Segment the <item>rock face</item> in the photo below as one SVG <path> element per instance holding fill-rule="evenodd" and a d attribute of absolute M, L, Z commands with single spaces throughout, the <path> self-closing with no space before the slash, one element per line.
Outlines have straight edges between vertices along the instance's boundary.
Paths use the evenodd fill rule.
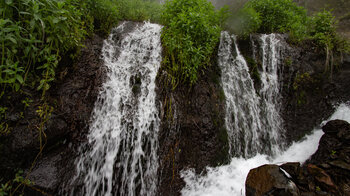
<path fill-rule="evenodd" d="M 45 146 L 43 151 L 34 164 L 32 169 L 30 169 L 35 158 L 39 152 L 39 134 L 38 127 L 40 124 L 40 120 L 36 111 L 39 106 L 43 104 L 40 98 L 41 94 L 34 89 L 24 88 L 25 94 L 16 93 L 9 99 L 3 102 L 9 106 L 11 115 L 9 119 L 10 123 L 13 129 L 8 136 L 0 137 L 0 179 L 8 180 L 13 178 L 14 173 L 17 168 L 22 168 L 25 173 L 29 173 L 28 179 L 35 184 L 36 188 L 51 194 L 57 193 L 61 184 L 74 176 L 74 155 L 72 147 L 81 141 L 88 128 L 90 116 L 92 110 L 101 86 L 105 77 L 105 70 L 100 55 L 103 42 L 102 38 L 95 36 L 85 42 L 86 47 L 82 48 L 79 58 L 74 65 L 69 59 L 63 59 L 60 63 L 60 68 L 57 72 L 56 82 L 47 93 L 47 104 L 53 107 L 54 109 L 43 130 L 47 138 L 42 137 Z M 19 103 L 26 98 L 29 93 L 30 95 L 31 103 L 25 111 L 22 104 L 14 105 L 10 103 Z M 29 195 L 42 195 L 41 193 L 31 190 L 27 190 Z"/>
<path fill-rule="evenodd" d="M 291 176 L 291 180 L 295 183 L 300 191 L 300 195 L 318 195 L 341 196 L 350 195 L 350 142 L 349 138 L 350 132 L 350 124 L 345 121 L 339 120 L 335 120 L 327 123 L 323 128 L 324 134 L 321 138 L 317 152 L 302 166 L 298 163 L 286 163 L 280 166 L 274 165 L 267 165 L 251 170 L 248 175 L 246 182 L 246 196 L 269 195 L 288 195 L 285 193 L 275 191 L 281 186 L 283 190 L 287 190 L 286 179 L 282 174 L 278 172 L 280 168 L 284 169 Z"/>
<path fill-rule="evenodd" d="M 297 141 L 310 131 L 321 123 L 323 119 L 327 119 L 334 111 L 333 105 L 336 103 L 349 101 L 350 95 L 350 86 L 348 85 L 350 81 L 350 63 L 335 60 L 335 63 L 340 66 L 331 74 L 326 74 L 324 70 L 325 56 L 323 51 L 315 52 L 313 48 L 302 48 L 288 47 L 283 56 L 288 63 L 285 63 L 282 75 L 283 81 L 282 98 L 282 114 L 285 124 L 287 142 Z"/>
<path fill-rule="evenodd" d="M 340 120 L 335 120 L 329 122 L 322 128 L 325 133 L 323 137 L 321 138 L 317 152 L 312 156 L 309 162 L 318 166 L 324 170 L 331 178 L 336 186 L 337 186 L 334 190 L 335 193 L 339 193 L 339 195 L 350 195 L 350 125 L 348 122 Z"/>
<path fill-rule="evenodd" d="M 160 162 L 159 181 L 160 183 L 158 195 L 179 195 L 184 184 L 183 180 L 180 176 L 180 171 L 189 168 L 194 168 L 197 173 L 203 172 L 206 166 L 215 166 L 223 163 L 228 160 L 228 141 L 227 132 L 224 126 L 224 108 L 225 102 L 224 97 L 224 93 L 220 85 L 220 70 L 213 60 L 213 65 L 207 68 L 204 74 L 200 75 L 197 83 L 190 89 L 186 86 L 178 87 L 173 91 L 166 84 L 167 77 L 165 72 L 160 71 L 158 76 L 158 92 L 160 104 L 161 118 L 161 123 L 159 139 L 159 158 Z"/>

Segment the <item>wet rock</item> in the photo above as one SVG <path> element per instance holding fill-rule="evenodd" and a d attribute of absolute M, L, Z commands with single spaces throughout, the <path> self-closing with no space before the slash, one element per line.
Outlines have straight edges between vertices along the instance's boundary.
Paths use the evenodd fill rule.
<path fill-rule="evenodd" d="M 334 166 L 350 171 L 350 164 L 347 163 L 341 160 L 337 160 L 329 162 L 330 165 Z"/>
<path fill-rule="evenodd" d="M 349 155 L 350 152 L 348 148 L 350 147 L 349 143 L 344 135 L 350 135 L 350 125 L 348 122 L 341 120 L 331 120 L 327 124 L 321 128 L 326 133 L 322 137 L 319 143 L 319 147 L 315 154 L 312 157 L 310 161 L 312 163 L 322 163 L 333 160 L 338 159 L 348 160 Z"/>
<path fill-rule="evenodd" d="M 323 170 L 315 165 L 311 164 L 308 164 L 307 167 L 307 169 L 310 175 L 311 175 L 316 179 L 317 183 L 318 184 L 323 187 L 327 190 L 331 190 L 332 192 L 336 192 L 337 188 L 336 186 L 329 175 Z"/>
<path fill-rule="evenodd" d="M 317 195 L 313 192 L 305 192 L 301 193 L 301 196 L 315 196 Z"/>
<path fill-rule="evenodd" d="M 296 141 L 303 137 L 303 136 L 321 123 L 323 119 L 327 119 L 334 111 L 333 103 L 346 102 L 350 99 L 350 85 L 346 85 L 350 83 L 350 63 L 344 62 L 340 62 L 340 57 L 335 57 L 335 61 L 340 65 L 338 69 L 333 72 L 332 77 L 328 74 L 324 74 L 324 69 L 325 55 L 312 49 L 308 48 L 287 47 L 287 49 L 284 54 L 287 62 L 290 58 L 290 65 L 283 63 L 283 69 L 280 76 L 283 81 L 282 94 L 282 118 L 284 119 L 286 131 L 286 138 L 288 142 Z"/>
<path fill-rule="evenodd" d="M 275 165 L 264 165 L 254 169 L 250 170 L 245 183 L 246 189 L 246 196 L 261 196 L 265 195 L 278 196 L 296 196 L 300 195 L 297 186 L 291 180 L 287 178 L 285 174 L 281 171 L 279 166 Z"/>
<path fill-rule="evenodd" d="M 323 132 L 324 132 L 329 135 L 335 135 L 340 139 L 342 139 L 344 135 L 345 136 L 349 134 L 350 134 L 350 123 L 349 125 L 346 121 L 340 120 L 334 120 L 329 122 L 324 126 L 322 128 Z M 338 135 L 339 134 L 341 135 Z"/>
<path fill-rule="evenodd" d="M 340 120 L 329 121 L 322 129 L 325 133 L 320 140 L 319 147 L 315 154 L 302 166 L 298 163 L 286 163 L 280 166 L 282 168 L 291 175 L 293 180 L 297 186 L 302 196 L 317 196 L 321 195 L 330 196 L 345 196 L 350 195 L 350 164 L 349 160 L 350 154 L 350 143 L 344 137 L 343 133 L 349 134 L 350 126 L 348 122 Z M 285 184 L 286 179 L 274 175 L 272 180 L 265 176 L 272 176 L 270 170 L 269 172 L 262 170 L 263 166 L 256 169 L 251 170 L 247 178 L 246 185 L 246 189 L 247 193 L 256 194 L 257 187 L 261 187 L 265 191 L 272 188 L 277 180 L 277 184 Z M 265 170 L 269 169 L 277 171 L 278 166 L 274 166 L 269 168 L 265 166 Z"/>
<path fill-rule="evenodd" d="M 350 63 L 350 54 L 345 54 L 344 57 L 344 62 Z"/>
<path fill-rule="evenodd" d="M 46 103 L 54 108 L 53 112 L 41 131 L 42 146 L 45 146 L 38 159 L 35 159 L 39 152 L 40 147 L 39 136 L 39 131 L 41 123 L 37 110 L 43 103 L 41 99 L 41 93 L 35 89 L 24 87 L 25 94 L 16 93 L 9 95 L 7 100 L 0 100 L 7 105 L 11 114 L 9 121 L 12 129 L 9 135 L 5 137 L 0 136 L 0 180 L 12 180 L 16 170 L 20 169 L 29 172 L 29 179 L 35 183 L 35 188 L 53 195 L 57 194 L 59 187 L 69 180 L 74 174 L 74 166 L 75 155 L 73 149 L 68 147 L 68 143 L 73 143 L 73 146 L 84 140 L 84 136 L 87 132 L 90 116 L 100 88 L 105 78 L 105 69 L 100 55 L 103 42 L 102 38 L 95 36 L 85 42 L 86 47 L 81 49 L 80 56 L 74 64 L 69 58 L 63 56 L 56 73 L 57 79 L 46 93 L 47 96 Z M 28 188 L 24 195 L 43 195 L 38 192 Z M 30 103 L 23 111 L 24 105 L 19 103 L 27 99 L 30 94 Z M 29 171 L 33 164 L 34 166 L 33 170 Z"/>
<path fill-rule="evenodd" d="M 60 181 L 56 164 L 58 163 L 61 158 L 59 154 L 57 154 L 53 156 L 49 156 L 42 159 L 38 162 L 34 168 L 29 174 L 28 179 L 38 188 L 49 192 L 53 192 L 57 186 L 58 186 Z"/>
<path fill-rule="evenodd" d="M 223 92 L 219 82 L 221 72 L 214 58 L 213 63 L 205 72 L 201 73 L 196 84 L 191 88 L 186 85 L 179 86 L 174 90 L 168 84 L 166 72 L 160 70 L 158 74 L 157 84 L 157 88 L 158 99 L 161 104 L 161 124 L 159 132 L 159 150 L 160 170 L 158 195 L 181 195 L 180 192 L 185 184 L 180 174 L 181 170 L 193 168 L 197 174 L 204 172 L 207 166 L 215 166 L 223 164 L 228 161 L 228 139 L 227 132 L 224 125 L 225 111 L 224 107 L 225 103 Z"/>
<path fill-rule="evenodd" d="M 288 162 L 290 163 L 286 163 L 280 166 L 283 169 L 294 179 L 297 179 L 299 177 L 300 173 L 300 163 L 298 162 Z"/>

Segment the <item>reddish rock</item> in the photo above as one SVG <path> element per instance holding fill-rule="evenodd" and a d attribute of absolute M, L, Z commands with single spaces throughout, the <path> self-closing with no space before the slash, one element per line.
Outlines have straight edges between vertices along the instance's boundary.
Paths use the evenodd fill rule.
<path fill-rule="evenodd" d="M 336 186 L 329 175 L 322 169 L 318 167 L 317 166 L 312 164 L 308 164 L 307 167 L 307 171 L 308 169 L 309 174 L 313 176 L 320 186 L 322 186 L 324 189 L 329 190 L 332 192 L 336 192 L 337 188 Z"/>
<path fill-rule="evenodd" d="M 265 195 L 278 196 L 296 196 L 300 195 L 298 189 L 294 183 L 286 177 L 284 173 L 280 170 L 279 166 L 275 165 L 264 165 L 257 168 L 251 170 L 248 175 L 246 181 L 246 196 L 261 196 Z"/>

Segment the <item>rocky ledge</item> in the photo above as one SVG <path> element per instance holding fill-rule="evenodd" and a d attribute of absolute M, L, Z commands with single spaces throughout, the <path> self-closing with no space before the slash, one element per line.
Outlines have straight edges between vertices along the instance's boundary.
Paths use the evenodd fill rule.
<path fill-rule="evenodd" d="M 311 158 L 302 165 L 299 163 L 286 163 L 282 165 L 264 165 L 251 170 L 248 175 L 246 181 L 246 196 L 258 196 L 262 195 L 275 196 L 316 196 L 320 195 L 331 196 L 343 196 L 350 195 L 350 125 L 348 122 L 340 120 L 334 120 L 327 123 L 322 129 L 325 134 L 322 137 L 319 143 L 319 147 L 315 154 L 313 154 Z"/>

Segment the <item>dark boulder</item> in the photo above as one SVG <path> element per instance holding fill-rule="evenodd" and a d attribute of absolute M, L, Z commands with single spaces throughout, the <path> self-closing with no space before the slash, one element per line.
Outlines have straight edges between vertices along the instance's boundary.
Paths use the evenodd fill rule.
<path fill-rule="evenodd" d="M 271 196 L 296 196 L 300 195 L 299 190 L 292 180 L 287 178 L 286 174 L 281 170 L 279 166 L 275 165 L 264 165 L 257 168 L 250 170 L 245 183 L 246 189 L 246 196 L 262 196 L 266 195 Z"/>
<path fill-rule="evenodd" d="M 288 162 L 290 163 L 286 163 L 280 166 L 280 168 L 281 168 L 287 172 L 293 179 L 297 179 L 299 177 L 301 170 L 300 166 L 301 167 L 299 162 Z"/>

